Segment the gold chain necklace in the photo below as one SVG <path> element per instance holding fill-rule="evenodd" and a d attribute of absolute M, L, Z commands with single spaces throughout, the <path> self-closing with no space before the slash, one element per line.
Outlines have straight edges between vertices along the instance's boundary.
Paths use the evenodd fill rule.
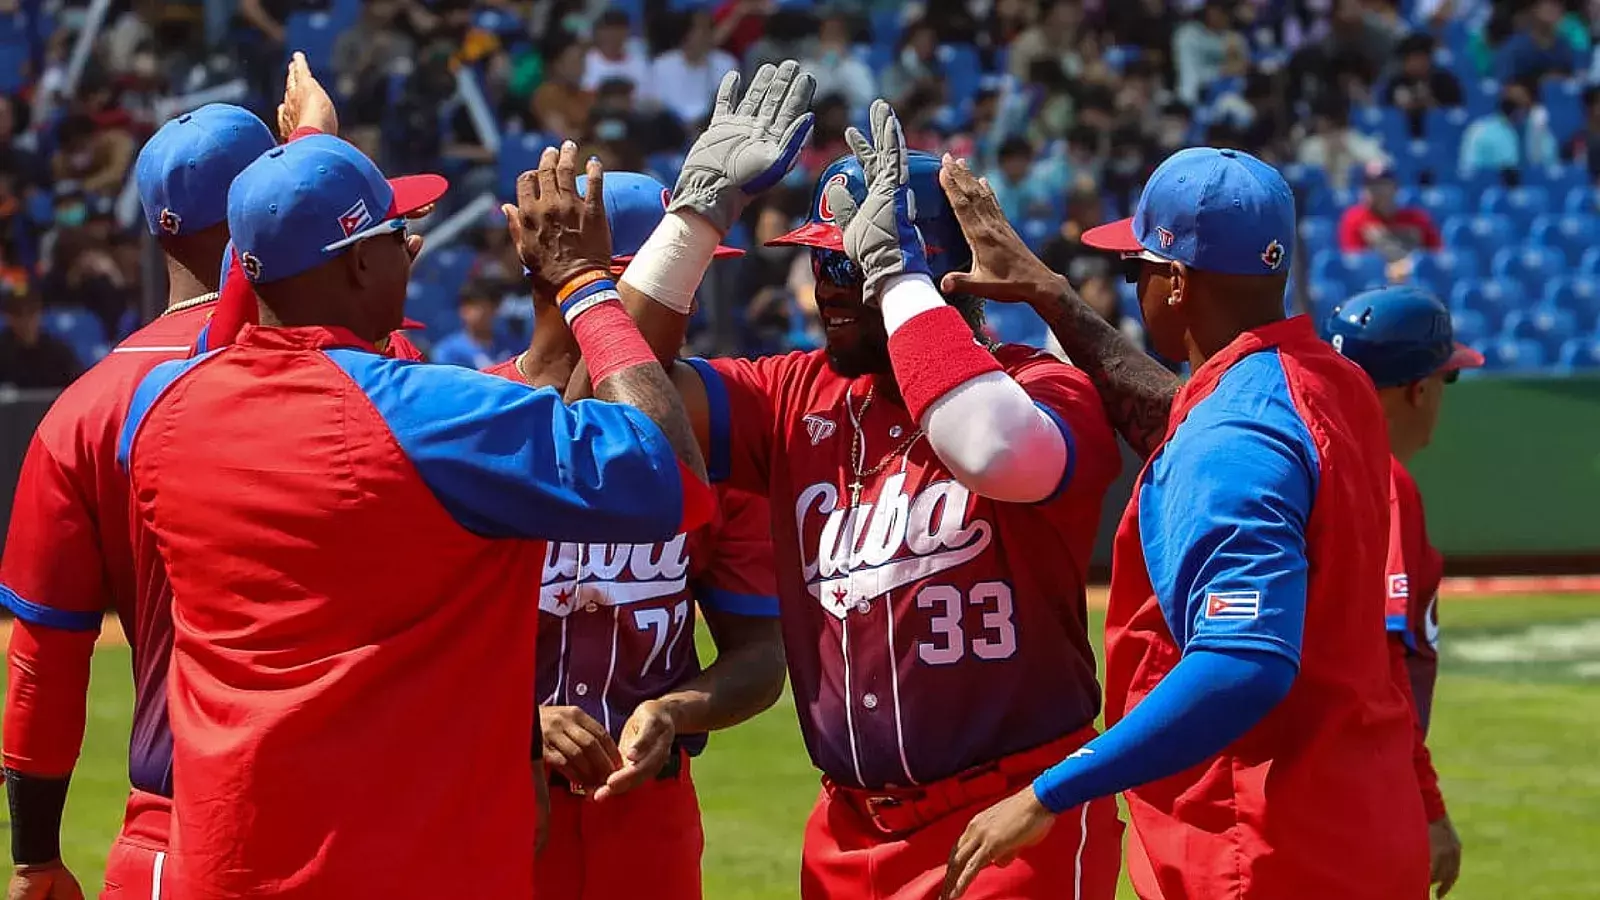
<path fill-rule="evenodd" d="M 171 305 L 157 317 L 165 316 L 203 305 L 218 300 L 220 296 L 220 292 L 209 292 Z"/>
<path fill-rule="evenodd" d="M 924 432 L 920 427 L 909 437 L 894 448 L 869 469 L 863 471 L 860 466 L 862 435 L 862 421 L 865 417 L 874 397 L 875 385 L 869 388 L 859 413 L 853 407 L 853 395 L 847 391 L 846 406 L 853 428 L 850 463 L 853 480 L 849 486 L 852 507 L 858 507 L 864 479 L 875 476 L 885 469 L 895 458 L 909 451 L 913 444 L 923 437 Z"/>

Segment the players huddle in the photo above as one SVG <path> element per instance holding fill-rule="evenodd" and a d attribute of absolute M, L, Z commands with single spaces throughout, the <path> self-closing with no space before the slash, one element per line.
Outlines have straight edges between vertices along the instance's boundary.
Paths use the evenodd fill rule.
<path fill-rule="evenodd" d="M 1443 383 L 1481 360 L 1455 345 L 1439 302 L 1407 289 L 1358 296 L 1329 321 L 1333 347 L 1282 307 L 1295 226 L 1293 198 L 1278 172 L 1243 152 L 1181 150 L 1154 172 L 1132 218 L 1087 232 L 1085 242 L 1123 255 L 1157 353 L 1193 367 L 1183 383 L 1116 333 L 1026 249 L 966 162 L 911 151 L 887 102 L 820 178 L 806 224 L 775 242 L 809 248 L 826 348 L 755 360 L 678 358 L 698 283 L 749 199 L 784 179 L 811 133 L 813 80 L 794 63 L 761 67 L 745 90 L 731 72 L 674 188 L 578 159 L 572 142 L 547 150 L 504 211 L 530 280 L 537 320 L 529 349 L 480 373 L 417 362 L 401 311 L 420 239 L 405 230 L 445 192 L 437 176 L 389 179 L 337 134 L 333 105 L 297 54 L 277 120 L 283 145 L 243 109 L 211 105 L 167 124 L 145 146 L 136 169 L 147 218 L 169 261 L 170 308 L 64 392 L 39 427 L 25 462 L 0 575 L 0 601 L 14 614 L 3 752 L 12 813 L 13 899 L 83 896 L 60 857 L 59 823 L 84 726 L 89 657 L 104 611 L 116 609 L 132 644 L 137 695 L 126 822 L 108 861 L 104 897 L 699 897 L 703 837 L 690 769 L 711 731 L 739 724 L 778 699 L 786 672 L 822 791 L 805 832 L 799 894 L 806 898 L 1113 898 L 1124 851 L 1116 794 L 1131 813 L 1125 860 L 1144 898 L 1418 898 L 1453 884 L 1460 855 L 1422 739 L 1433 681 L 1438 566 L 1404 462 L 1430 435 Z M 1119 432 L 1146 461 L 1116 535 L 1102 694 L 1088 635 L 1085 580 L 1104 494 L 1120 470 Z M 1073 361 L 984 337 L 983 300 L 1032 304 Z M 699 610 L 719 651 L 702 669 L 692 640 Z"/>

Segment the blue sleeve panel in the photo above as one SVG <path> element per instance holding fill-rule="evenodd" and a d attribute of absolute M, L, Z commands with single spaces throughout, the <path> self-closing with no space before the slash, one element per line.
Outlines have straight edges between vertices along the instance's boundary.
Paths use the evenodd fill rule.
<path fill-rule="evenodd" d="M 1035 505 L 1045 504 L 1059 498 L 1070 484 L 1075 470 L 1076 458 L 1076 443 L 1070 426 L 1055 410 L 1043 403 L 1036 402 L 1035 407 L 1051 420 L 1060 432 L 1065 443 L 1066 459 L 1060 479 L 1050 494 L 1041 500 L 1035 501 Z"/>
<path fill-rule="evenodd" d="M 1317 489 L 1320 463 L 1310 434 L 1294 405 L 1277 351 L 1264 351 L 1245 358 L 1224 375 L 1214 392 L 1194 408 L 1145 473 L 1138 500 L 1140 538 L 1151 583 L 1177 645 L 1185 652 L 1197 649 L 1257 649 L 1281 654 L 1297 667 L 1299 663 L 1308 578 L 1306 531 Z"/>
<path fill-rule="evenodd" d="M 1296 665 L 1280 654 L 1247 649 L 1205 650 L 1188 653 L 1123 720 L 1041 775 L 1033 783 L 1035 794 L 1045 807 L 1055 813 L 1181 772 L 1210 758 L 1245 734 L 1288 694 L 1296 674 Z"/>
<path fill-rule="evenodd" d="M 689 358 L 685 361 L 695 369 L 705 385 L 708 404 L 709 426 L 709 452 L 706 459 L 708 479 L 713 485 L 727 481 L 731 474 L 731 446 L 732 434 L 731 409 L 727 388 L 720 374 L 705 359 Z"/>
<path fill-rule="evenodd" d="M 705 608 L 736 615 L 763 618 L 775 618 L 779 616 L 779 600 L 774 596 L 738 593 L 714 587 L 697 588 L 694 595 L 699 604 Z"/>
<path fill-rule="evenodd" d="M 458 367 L 398 361 L 359 350 L 333 349 L 324 352 L 366 393 L 435 497 L 463 528 L 486 537 L 532 538 L 581 542 L 650 543 L 671 540 L 678 532 L 683 518 L 683 492 L 677 460 L 661 430 L 645 414 L 625 405 L 586 400 L 567 406 L 552 388 L 536 390 L 509 380 Z"/>
<path fill-rule="evenodd" d="M 185 359 L 162 362 L 153 367 L 144 377 L 134 391 L 128 411 L 119 431 L 116 456 L 118 466 L 125 473 L 131 470 L 129 465 L 133 443 L 147 415 L 162 395 L 182 376 L 199 364 L 214 355 L 215 350 Z"/>
<path fill-rule="evenodd" d="M 28 601 L 3 584 L 0 584 L 0 606 L 11 612 L 17 619 L 35 625 L 52 628 L 63 631 L 88 632 L 100 632 L 104 614 L 98 611 L 84 611 L 62 610 Z"/>

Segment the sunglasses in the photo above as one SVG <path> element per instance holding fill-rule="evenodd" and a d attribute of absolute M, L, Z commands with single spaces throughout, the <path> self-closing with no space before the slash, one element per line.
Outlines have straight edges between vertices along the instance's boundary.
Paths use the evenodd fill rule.
<path fill-rule="evenodd" d="M 811 257 L 814 275 L 818 281 L 845 288 L 860 287 L 864 282 L 864 277 L 859 267 L 844 252 L 822 248 L 812 248 Z"/>
<path fill-rule="evenodd" d="M 1171 262 L 1147 251 L 1122 254 L 1120 258 L 1121 273 L 1126 283 L 1137 284 L 1146 262 L 1165 265 Z"/>

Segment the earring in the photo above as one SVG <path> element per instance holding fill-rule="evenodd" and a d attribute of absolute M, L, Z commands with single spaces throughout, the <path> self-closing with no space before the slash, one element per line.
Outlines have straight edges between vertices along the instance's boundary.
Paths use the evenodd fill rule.
<path fill-rule="evenodd" d="M 1169 296 L 1166 302 L 1168 306 L 1174 306 L 1178 305 L 1179 299 L 1178 295 L 1174 293 Z"/>

